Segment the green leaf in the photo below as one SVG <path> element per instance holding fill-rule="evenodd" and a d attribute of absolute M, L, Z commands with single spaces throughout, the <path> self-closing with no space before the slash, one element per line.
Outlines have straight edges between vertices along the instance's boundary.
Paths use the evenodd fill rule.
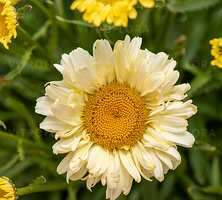
<path fill-rule="evenodd" d="M 193 170 L 194 175 L 199 184 L 203 185 L 204 184 L 207 182 L 208 168 L 208 162 L 207 158 L 206 158 L 204 153 L 196 149 L 193 149 L 191 152 L 190 156 L 191 166 Z"/>
<path fill-rule="evenodd" d="M 173 175 L 169 175 L 163 183 L 160 191 L 160 198 L 158 199 L 163 200 L 168 199 L 170 197 L 170 193 L 174 192 L 173 191 L 173 189 L 175 185 L 175 177 Z"/>
<path fill-rule="evenodd" d="M 8 162 L 4 163 L 4 165 L 0 167 L 0 174 L 4 174 L 5 171 L 11 168 L 17 163 L 19 159 L 18 155 L 13 156 L 15 157 L 10 158 Z"/>
<path fill-rule="evenodd" d="M 221 178 L 220 167 L 219 157 L 214 157 L 212 164 L 211 175 L 210 177 L 212 178 L 210 180 L 212 185 L 215 186 L 220 186 L 220 181 L 221 183 L 220 178 Z M 220 191 L 222 191 L 221 189 Z"/>
<path fill-rule="evenodd" d="M 211 80 L 211 76 L 209 74 L 205 73 L 200 73 L 199 75 L 195 77 L 195 78 L 191 83 L 191 89 L 189 93 L 190 96 L 192 96 L 202 91 L 200 90 Z"/>
<path fill-rule="evenodd" d="M 14 97 L 14 98 L 10 96 L 5 99 L 6 101 L 3 102 L 7 107 L 15 112 L 26 121 L 32 131 L 32 135 L 37 142 L 40 142 L 41 140 L 41 138 L 39 134 L 39 130 L 33 117 L 31 113 L 25 104 L 21 101 L 20 101 Z"/>
<path fill-rule="evenodd" d="M 170 11 L 175 12 L 184 12 L 195 11 L 208 8 L 215 5 L 221 1 L 219 0 L 169 0 L 167 7 Z"/>
<path fill-rule="evenodd" d="M 51 24 L 51 21 L 47 20 L 49 21 L 46 21 L 44 25 L 34 34 L 33 39 L 34 40 L 38 40 L 40 38 L 45 36 L 46 35 Z"/>
<path fill-rule="evenodd" d="M 222 187 L 220 186 L 209 186 L 207 187 L 201 188 L 201 190 L 207 193 L 213 194 L 222 195 Z"/>
<path fill-rule="evenodd" d="M 222 198 L 214 195 L 210 195 L 205 193 L 204 192 L 202 188 L 194 187 L 193 186 L 188 188 L 188 193 L 191 197 L 194 200 L 219 200 Z"/>
<path fill-rule="evenodd" d="M 22 72 L 24 68 L 27 64 L 28 63 L 30 58 L 31 58 L 32 52 L 36 47 L 37 46 L 32 46 L 25 52 L 26 53 L 22 56 L 21 61 L 17 66 L 17 67 L 7 74 L 5 77 L 7 80 L 11 80 L 15 78 L 17 76 Z"/>

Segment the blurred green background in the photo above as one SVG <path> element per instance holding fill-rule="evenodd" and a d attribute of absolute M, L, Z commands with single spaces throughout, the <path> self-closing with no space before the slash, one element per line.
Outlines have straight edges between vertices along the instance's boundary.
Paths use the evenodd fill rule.
<path fill-rule="evenodd" d="M 94 188 L 92 193 L 85 188 L 84 182 L 77 182 L 67 185 L 64 176 L 58 176 L 55 169 L 62 157 L 53 155 L 51 147 L 55 141 L 53 135 L 40 130 L 38 125 L 43 118 L 34 112 L 36 98 L 44 94 L 44 84 L 53 80 L 61 80 L 61 75 L 53 68 L 53 63 L 59 63 L 63 53 L 67 53 L 77 47 L 81 47 L 91 52 L 94 41 L 100 38 L 107 38 L 113 46 L 116 40 L 124 38 L 126 34 L 132 36 L 141 36 L 143 40 L 143 47 L 155 52 L 165 51 L 178 62 L 177 68 L 181 73 L 180 82 L 190 82 L 192 87 L 189 96 L 198 107 L 198 113 L 191 119 L 189 128 L 196 138 L 196 143 L 192 149 L 178 148 L 182 155 L 182 163 L 175 171 L 171 171 L 166 175 L 163 183 L 143 181 L 139 184 L 134 184 L 128 197 L 122 196 L 118 199 L 139 200 L 222 200 L 222 192 L 221 158 L 222 150 L 222 69 L 210 65 L 211 58 L 209 40 L 216 37 L 222 37 L 222 0 L 160 0 L 156 2 L 156 7 L 152 9 L 147 9 L 137 6 L 138 16 L 137 20 L 130 20 L 128 28 L 119 28 L 104 24 L 100 28 L 96 28 L 82 21 L 80 13 L 70 11 L 71 0 L 23 0 L 16 6 L 19 18 L 18 37 L 13 41 L 9 51 L 0 46 L 0 174 L 11 178 L 18 188 L 31 184 L 35 187 L 39 187 L 44 191 L 45 184 L 51 188 L 51 192 L 38 193 L 20 197 L 21 200 L 105 200 L 105 189 L 99 184 Z"/>

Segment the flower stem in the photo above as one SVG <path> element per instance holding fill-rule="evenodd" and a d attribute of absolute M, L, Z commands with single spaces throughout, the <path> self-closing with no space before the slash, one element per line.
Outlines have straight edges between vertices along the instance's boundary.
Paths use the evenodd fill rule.
<path fill-rule="evenodd" d="M 67 189 L 68 185 L 67 183 L 63 182 L 50 182 L 48 183 L 47 183 L 39 185 L 32 184 L 28 186 L 20 188 L 17 189 L 17 195 L 20 196 L 21 196 L 34 193 L 44 192 L 55 191 Z"/>

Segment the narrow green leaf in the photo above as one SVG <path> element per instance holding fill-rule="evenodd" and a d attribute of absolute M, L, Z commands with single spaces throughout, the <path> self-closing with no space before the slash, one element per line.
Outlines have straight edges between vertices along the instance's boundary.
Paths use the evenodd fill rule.
<path fill-rule="evenodd" d="M 195 178 L 199 184 L 203 185 L 204 184 L 207 182 L 208 168 L 208 161 L 206 157 L 203 155 L 206 155 L 202 152 L 196 149 L 193 149 L 190 154 L 190 159 L 191 165 Z"/>
<path fill-rule="evenodd" d="M 51 22 L 49 19 L 48 21 L 46 21 L 44 25 L 34 34 L 33 39 L 34 40 L 36 41 L 37 40 L 42 37 L 44 37 L 47 33 L 49 26 L 50 28 Z"/>
<path fill-rule="evenodd" d="M 211 173 L 210 177 L 212 178 L 210 180 L 212 185 L 215 186 L 220 186 L 221 180 L 220 181 L 221 176 L 220 169 L 221 171 L 220 166 L 219 157 L 215 156 L 212 163 Z M 222 189 L 221 192 L 222 194 Z"/>
<path fill-rule="evenodd" d="M 197 76 L 195 78 L 191 83 L 191 89 L 189 93 L 190 96 L 192 96 L 199 92 L 201 89 L 202 88 L 211 80 L 211 76 L 209 74 L 205 73 L 202 73 Z"/>
<path fill-rule="evenodd" d="M 193 186 L 188 188 L 188 193 L 191 197 L 194 200 L 219 200 L 222 198 L 214 195 L 211 195 L 207 194 L 203 191 L 204 189 L 197 187 Z"/>
<path fill-rule="evenodd" d="M 31 46 L 24 54 L 21 59 L 21 61 L 17 66 L 17 67 L 7 74 L 5 77 L 7 80 L 11 80 L 15 78 L 17 76 L 22 72 L 24 68 L 27 64 L 28 63 L 30 58 L 31 58 L 32 52 L 36 47 L 37 46 Z"/>
<path fill-rule="evenodd" d="M 19 160 L 19 159 L 18 155 L 16 155 L 10 159 L 9 160 L 6 164 L 5 162 L 4 165 L 0 167 L 0 174 L 4 174 L 5 171 L 13 167 Z"/>
<path fill-rule="evenodd" d="M 201 188 L 201 190 L 207 193 L 213 194 L 222 195 L 222 186 L 209 186 L 207 187 Z"/>
<path fill-rule="evenodd" d="M 208 8 L 215 5 L 221 1 L 219 0 L 171 0 L 169 1 L 168 2 L 167 7 L 170 11 L 175 12 L 182 12 L 195 11 Z"/>
<path fill-rule="evenodd" d="M 15 112 L 25 120 L 26 120 L 27 123 L 32 131 L 32 135 L 37 142 L 40 142 L 41 140 L 40 133 L 39 135 L 39 130 L 36 124 L 35 120 L 30 112 L 24 103 L 15 98 L 9 97 L 4 100 L 7 100 L 3 102 L 5 105 L 6 106 Z"/>

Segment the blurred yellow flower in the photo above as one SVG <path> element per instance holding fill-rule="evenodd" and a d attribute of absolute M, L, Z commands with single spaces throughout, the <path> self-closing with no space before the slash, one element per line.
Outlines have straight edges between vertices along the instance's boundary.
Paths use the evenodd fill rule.
<path fill-rule="evenodd" d="M 121 26 L 126 27 L 128 24 L 128 19 L 135 19 L 137 16 L 137 12 L 135 8 L 136 3 L 137 4 L 138 0 L 85 0 L 76 0 L 72 3 L 71 8 L 73 10 L 79 10 L 79 11 L 84 13 L 83 15 L 83 19 L 88 22 L 92 23 L 96 26 L 100 26 L 102 22 L 106 21 L 106 22 L 110 24 L 114 24 L 116 26 Z M 145 7 L 149 7 L 149 8 L 153 7 L 155 3 L 154 0 L 139 0 L 140 3 Z"/>
<path fill-rule="evenodd" d="M 15 200 L 16 198 L 16 194 L 14 186 L 11 182 L 7 177 L 0 177 L 0 200 Z"/>
<path fill-rule="evenodd" d="M 20 0 L 10 0 L 13 5 L 17 4 Z"/>
<path fill-rule="evenodd" d="M 13 6 L 11 1 L 7 0 L 0 0 L 0 43 L 2 43 L 5 48 L 8 49 L 8 45 L 13 37 L 15 38 L 17 34 L 16 30 L 17 22 L 17 16 L 15 8 Z M 14 1 L 13 3 L 15 3 Z"/>
<path fill-rule="evenodd" d="M 214 58 L 211 63 L 211 64 L 220 68 L 222 68 L 222 38 L 217 38 L 213 39 L 210 41 L 211 47 L 212 45 L 211 54 Z"/>
<path fill-rule="evenodd" d="M 140 3 L 145 7 L 150 8 L 154 7 L 155 3 L 155 0 L 139 0 Z"/>

